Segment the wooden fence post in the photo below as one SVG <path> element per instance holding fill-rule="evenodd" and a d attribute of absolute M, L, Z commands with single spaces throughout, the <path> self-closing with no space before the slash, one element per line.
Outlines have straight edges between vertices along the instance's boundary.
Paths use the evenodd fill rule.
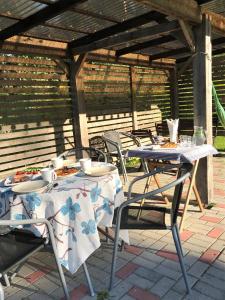
<path fill-rule="evenodd" d="M 70 75 L 69 73 L 70 81 L 71 94 L 72 102 L 73 124 L 73 128 L 75 147 L 89 146 L 88 130 L 87 121 L 85 101 L 84 96 L 83 79 L 81 70 L 85 61 L 86 54 L 81 54 L 75 62 L 74 55 L 71 55 L 70 70 Z"/>
<path fill-rule="evenodd" d="M 137 109 L 136 98 L 136 74 L 135 67 L 129 67 L 130 79 L 130 85 L 131 103 L 132 121 L 133 128 L 134 130 L 138 129 Z"/>
<path fill-rule="evenodd" d="M 194 96 L 194 124 L 198 126 L 202 126 L 206 130 L 207 136 L 207 143 L 212 144 L 212 55 L 211 32 L 211 25 L 209 20 L 205 14 L 203 17 L 202 24 L 198 26 L 195 30 L 196 36 L 196 54 L 193 61 L 193 74 Z M 213 198 L 213 172 L 212 157 L 208 157 L 200 160 L 197 176 L 197 185 L 201 198 L 204 203 L 209 203 Z"/>

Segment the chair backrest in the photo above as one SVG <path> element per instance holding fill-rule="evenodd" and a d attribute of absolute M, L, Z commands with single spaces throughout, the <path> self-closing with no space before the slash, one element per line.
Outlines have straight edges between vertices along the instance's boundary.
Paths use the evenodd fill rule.
<path fill-rule="evenodd" d="M 103 136 L 95 136 L 89 139 L 89 147 L 90 147 L 103 151 L 101 152 L 105 152 L 106 148 L 105 142 L 102 137 Z"/>
<path fill-rule="evenodd" d="M 103 134 L 103 139 L 104 137 L 111 141 L 115 143 L 119 146 L 120 149 L 122 149 L 122 143 L 120 137 L 120 133 L 116 131 L 108 131 Z M 114 152 L 116 151 L 117 153 L 117 148 L 109 142 L 107 142 L 107 139 L 105 142 L 107 150 L 109 151 L 107 152 Z"/>
<path fill-rule="evenodd" d="M 174 165 L 170 164 L 161 168 L 157 168 L 157 169 L 149 173 L 142 176 L 136 177 L 130 184 L 128 190 L 128 200 L 124 203 L 124 207 L 132 203 L 137 202 L 144 199 L 154 199 L 154 197 L 158 198 L 157 195 L 170 189 L 174 188 L 172 199 L 171 214 L 171 226 L 176 224 L 178 213 L 180 203 L 185 179 L 190 176 L 190 173 L 192 169 L 192 164 L 185 163 L 187 164 L 176 164 Z M 172 181 L 161 187 L 155 190 L 138 195 L 133 197 L 132 194 L 132 190 L 135 183 L 139 183 L 140 185 L 140 180 L 145 180 L 154 175 L 170 170 L 175 168 L 178 172 L 177 179 Z M 175 179 L 172 176 L 171 179 Z"/>
<path fill-rule="evenodd" d="M 60 155 L 59 157 L 63 157 L 64 159 L 73 157 L 71 158 L 75 161 L 76 161 L 82 158 L 90 158 L 94 161 L 98 161 L 107 162 L 107 161 L 105 153 L 100 150 L 93 147 L 78 147 L 80 148 L 75 148 L 65 152 Z"/>
<path fill-rule="evenodd" d="M 137 130 L 132 130 L 131 133 L 132 134 L 135 136 L 139 137 L 140 138 L 149 138 L 152 143 L 154 143 L 154 139 L 152 133 L 150 129 L 135 129 Z"/>

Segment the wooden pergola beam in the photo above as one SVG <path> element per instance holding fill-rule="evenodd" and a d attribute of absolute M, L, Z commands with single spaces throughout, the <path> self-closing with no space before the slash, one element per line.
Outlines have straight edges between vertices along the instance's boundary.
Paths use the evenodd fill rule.
<path fill-rule="evenodd" d="M 86 110 L 84 95 L 83 81 L 82 74 L 81 70 L 86 60 L 87 54 L 82 54 L 75 60 L 74 56 L 70 53 L 70 73 L 69 71 L 70 79 L 71 95 L 72 103 L 73 125 L 73 131 L 74 137 L 75 147 L 82 147 L 89 146 L 88 129 L 87 121 Z"/>
<path fill-rule="evenodd" d="M 0 32 L 0 40 L 2 41 L 7 39 L 11 37 L 27 31 L 40 24 L 50 19 L 63 12 L 73 5 L 81 3 L 87 0 L 59 0 L 59 1 L 46 7 L 22 20 L 4 29 Z"/>
<path fill-rule="evenodd" d="M 109 37 L 102 40 L 78 47 L 73 48 L 72 50 L 74 54 L 78 54 L 88 52 L 99 49 L 117 45 L 122 43 L 129 42 L 135 40 L 153 36 L 153 35 L 162 34 L 173 32 L 174 32 L 179 29 L 179 25 L 177 21 L 172 21 L 170 22 L 164 23 L 154 26 L 139 29 L 135 31 L 123 33 L 116 36 Z"/>
<path fill-rule="evenodd" d="M 68 47 L 71 48 L 79 47 L 85 45 L 93 43 L 108 37 L 125 31 L 131 29 L 132 29 L 150 22 L 161 18 L 165 16 L 161 14 L 161 13 L 153 11 L 147 13 L 140 16 L 135 17 L 118 24 L 116 24 L 110 27 L 105 28 L 92 34 L 83 37 L 73 41 L 68 44 Z"/>
<path fill-rule="evenodd" d="M 115 52 L 117 57 L 123 55 L 147 48 L 157 46 L 166 43 L 171 42 L 176 40 L 177 39 L 171 36 L 165 36 L 160 38 L 159 38 L 148 41 L 147 42 L 139 43 L 129 47 L 126 47 Z"/>
<path fill-rule="evenodd" d="M 180 54 L 184 54 L 189 53 L 190 55 L 190 51 L 189 48 L 185 47 L 183 48 L 174 49 L 172 50 L 156 54 L 150 56 L 150 61 L 157 60 L 159 59 L 172 57 Z"/>
<path fill-rule="evenodd" d="M 144 4 L 149 7 L 166 15 L 172 16 L 186 20 L 189 20 L 195 23 L 200 23 L 201 21 L 201 9 L 195 0 L 182 0 L 182 4 L 180 0 L 137 0 L 135 1 Z"/>
<path fill-rule="evenodd" d="M 182 4 L 180 0 L 135 0 L 138 2 L 144 4 L 152 9 L 153 9 L 167 15 L 172 16 L 176 18 L 186 20 L 195 23 L 201 23 L 203 14 L 208 15 L 209 21 L 210 19 L 211 24 L 214 29 L 222 34 L 225 34 L 225 17 L 219 14 L 212 12 L 200 7 L 196 1 L 192 0 L 182 0 Z"/>
<path fill-rule="evenodd" d="M 194 35 L 192 31 L 192 29 L 189 23 L 181 19 L 179 19 L 179 23 L 184 35 L 188 45 L 189 45 L 191 52 L 195 52 L 195 44 Z"/>

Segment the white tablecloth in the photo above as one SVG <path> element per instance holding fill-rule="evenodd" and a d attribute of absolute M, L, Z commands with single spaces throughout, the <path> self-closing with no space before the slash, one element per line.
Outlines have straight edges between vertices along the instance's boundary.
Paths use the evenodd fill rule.
<path fill-rule="evenodd" d="M 0 218 L 16 220 L 32 218 L 47 218 L 51 223 L 53 227 L 57 245 L 58 255 L 62 264 L 72 273 L 76 272 L 81 265 L 100 245 L 100 241 L 96 225 L 111 226 L 115 207 L 119 206 L 124 200 L 121 182 L 117 170 L 102 177 L 92 177 L 82 174 L 70 177 L 64 180 L 58 181 L 58 186 L 53 189 L 50 193 L 44 193 L 40 194 L 34 193 L 19 195 L 13 194 L 10 188 L 0 187 Z M 37 235 L 46 236 L 46 229 L 44 225 L 36 226 L 30 225 L 26 227 Z"/>
<path fill-rule="evenodd" d="M 146 146 L 140 147 L 136 149 L 129 150 L 127 154 L 129 158 L 130 157 L 137 157 L 161 160 L 159 159 L 168 160 L 176 160 L 180 162 L 192 162 L 201 158 L 205 157 L 209 155 L 213 155 L 218 153 L 217 150 L 211 145 L 205 144 L 200 146 L 184 147 L 180 147 L 168 149 L 164 149 L 162 148 L 153 150 L 147 149 L 148 147 Z"/>

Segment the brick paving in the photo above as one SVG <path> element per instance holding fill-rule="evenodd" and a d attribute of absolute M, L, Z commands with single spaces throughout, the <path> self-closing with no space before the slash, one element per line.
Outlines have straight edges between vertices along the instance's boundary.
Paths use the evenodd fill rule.
<path fill-rule="evenodd" d="M 133 300 L 169 300 L 190 299 L 187 295 L 171 234 L 171 232 L 163 231 L 156 231 L 132 230 L 130 234 L 131 246 L 125 246 L 124 251 L 119 252 L 117 265 L 115 286 L 111 292 L 107 291 L 109 279 L 112 249 L 112 244 L 102 243 L 101 247 L 88 259 L 87 263 L 96 293 L 96 297 L 90 297 L 82 267 L 74 276 L 65 271 L 66 280 L 72 300 L 110 299 Z M 189 210 L 181 237 L 184 254 L 184 260 L 193 294 L 191 299 L 225 300 L 225 177 L 225 157 L 215 157 L 214 162 L 214 181 L 215 191 L 212 209 L 206 209 L 200 214 L 198 207 L 192 204 Z M 4 289 L 6 299 L 11 300 L 23 299 L 29 300 L 40 299 L 44 300 L 55 299 L 64 299 L 63 293 L 53 257 L 50 251 L 45 250 L 35 254 L 24 264 L 19 273 L 13 280 L 11 286 Z M 130 173 L 130 177 L 137 176 L 137 173 Z"/>

